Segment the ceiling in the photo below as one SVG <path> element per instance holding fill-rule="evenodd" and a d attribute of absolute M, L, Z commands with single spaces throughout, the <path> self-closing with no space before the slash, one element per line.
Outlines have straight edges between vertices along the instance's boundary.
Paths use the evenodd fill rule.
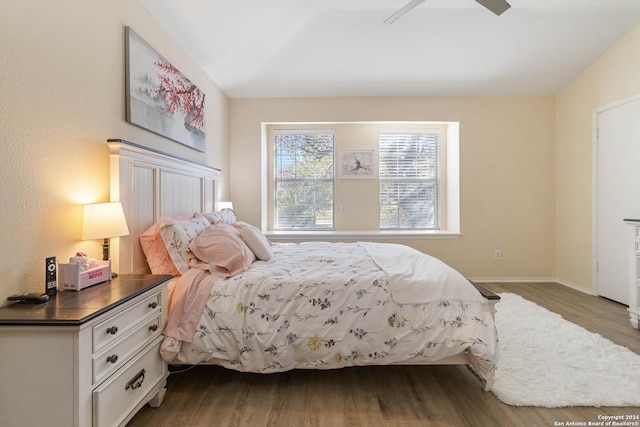
<path fill-rule="evenodd" d="M 473 0 L 427 0 L 393 24 L 383 24 L 385 20 L 410 0 L 139 0 L 231 98 L 386 96 L 553 96 L 640 22 L 640 0 L 508 0 L 512 7 L 498 17 Z"/>

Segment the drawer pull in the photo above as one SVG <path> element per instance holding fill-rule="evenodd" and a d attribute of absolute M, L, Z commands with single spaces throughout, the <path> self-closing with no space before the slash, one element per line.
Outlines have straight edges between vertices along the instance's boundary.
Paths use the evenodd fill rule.
<path fill-rule="evenodd" d="M 146 373 L 145 369 L 142 369 L 139 373 L 126 384 L 125 390 L 134 389 L 138 388 L 142 385 Z"/>
<path fill-rule="evenodd" d="M 109 334 L 115 335 L 118 331 L 118 327 L 117 326 L 114 326 L 107 328 L 106 333 Z"/>
<path fill-rule="evenodd" d="M 153 332 L 154 332 L 158 329 L 158 325 L 156 324 L 152 324 L 154 325 L 149 326 L 149 330 Z"/>
<path fill-rule="evenodd" d="M 117 354 L 113 354 L 113 355 L 107 357 L 107 362 L 112 363 L 116 363 L 118 359 L 118 355 Z"/>
<path fill-rule="evenodd" d="M 148 307 L 153 309 L 157 308 L 158 304 L 157 302 L 151 302 L 153 303 L 149 303 Z"/>

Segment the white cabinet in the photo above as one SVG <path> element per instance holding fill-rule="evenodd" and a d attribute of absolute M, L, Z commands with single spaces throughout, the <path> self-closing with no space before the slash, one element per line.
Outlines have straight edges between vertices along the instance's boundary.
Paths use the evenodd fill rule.
<path fill-rule="evenodd" d="M 637 220 L 627 219 L 624 221 L 631 226 L 632 231 L 630 240 L 631 244 L 629 247 L 629 278 L 628 282 L 629 288 L 629 310 L 628 308 L 631 323 L 634 328 L 639 329 L 640 327 L 640 241 L 640 219 Z"/>
<path fill-rule="evenodd" d="M 103 427 L 124 425 L 146 402 L 158 407 L 163 398 L 168 374 L 167 365 L 160 357 L 159 349 L 162 338 L 161 333 L 166 320 L 167 285 L 172 276 L 136 275 L 123 275 L 116 279 L 77 292 L 68 291 L 60 292 L 55 300 L 41 305 L 14 304 L 0 309 L 0 425 L 7 427 L 18 426 Z"/>

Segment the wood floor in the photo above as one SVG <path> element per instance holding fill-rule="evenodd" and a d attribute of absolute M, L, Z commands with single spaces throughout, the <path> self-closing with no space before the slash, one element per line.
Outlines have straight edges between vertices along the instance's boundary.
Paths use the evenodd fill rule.
<path fill-rule="evenodd" d="M 502 403 L 492 393 L 482 391 L 477 379 L 463 366 L 410 367 L 406 366 L 349 368 L 330 371 L 296 371 L 264 375 L 240 373 L 213 366 L 197 366 L 183 372 L 173 371 L 168 380 L 168 392 L 160 408 L 143 407 L 127 426 L 293 426 L 359 426 L 368 427 L 389 426 L 498 427 L 581 425 L 601 421 L 599 417 L 609 415 L 640 415 L 640 408 L 576 407 L 551 409 L 528 407 L 514 407 Z M 492 284 L 482 285 L 496 293 L 507 292 L 515 293 L 560 314 L 568 320 L 578 324 L 640 354 L 640 331 L 633 329 L 628 321 L 626 307 L 606 299 L 592 296 L 555 284 Z"/>

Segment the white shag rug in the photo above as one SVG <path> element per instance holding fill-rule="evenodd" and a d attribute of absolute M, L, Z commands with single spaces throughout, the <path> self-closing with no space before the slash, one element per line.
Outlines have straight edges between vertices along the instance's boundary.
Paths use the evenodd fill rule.
<path fill-rule="evenodd" d="M 640 406 L 640 356 L 627 349 L 564 319 L 559 315 L 514 294 L 500 293 L 501 301 L 497 304 L 496 323 L 500 345 L 495 381 L 491 391 L 501 400 L 509 405 L 547 407 L 586 406 Z M 631 325 L 619 325 L 622 329 Z"/>

